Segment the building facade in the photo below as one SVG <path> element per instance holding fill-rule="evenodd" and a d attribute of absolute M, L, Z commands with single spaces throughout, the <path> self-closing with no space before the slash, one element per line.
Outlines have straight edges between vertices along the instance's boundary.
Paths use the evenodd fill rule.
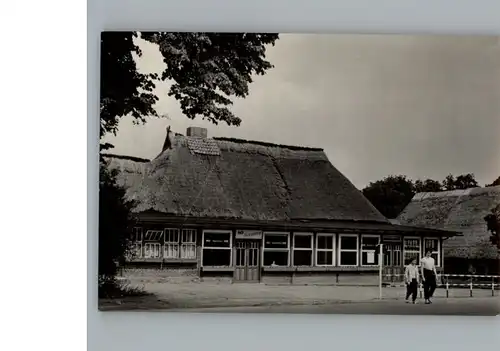
<path fill-rule="evenodd" d="M 254 282 L 296 284 L 374 284 L 378 282 L 379 258 L 379 244 L 384 243 L 383 264 L 388 281 L 401 280 L 405 264 L 413 258 L 421 259 L 427 249 L 431 249 L 439 268 L 443 263 L 443 241 L 456 233 L 439 230 L 393 224 L 377 211 L 354 185 L 331 164 L 321 149 L 279 145 L 253 141 L 219 138 L 208 138 L 204 129 L 188 129 L 187 136 L 175 135 L 168 130 L 162 152 L 153 160 L 139 160 L 128 157 L 108 155 L 109 167 L 119 170 L 119 181 L 127 190 L 127 197 L 136 203 L 135 210 L 138 222 L 131 239 L 132 248 L 128 261 L 130 267 L 146 269 L 153 267 L 160 270 L 183 269 L 195 272 L 201 278 L 224 277 L 234 282 Z"/>
<path fill-rule="evenodd" d="M 379 258 L 379 243 L 384 242 L 383 260 L 384 274 L 396 275 L 389 281 L 398 281 L 397 275 L 402 274 L 405 265 L 414 258 L 418 260 L 424 255 L 426 250 L 431 249 L 439 270 L 443 267 L 443 242 L 449 233 L 434 232 L 408 227 L 389 225 L 342 226 L 341 224 L 305 225 L 299 223 L 293 226 L 289 225 L 267 223 L 263 225 L 255 224 L 196 220 L 190 223 L 151 213 L 143 216 L 142 226 L 134 228 L 133 249 L 129 259 L 130 266 L 165 269 L 174 268 L 195 269 L 200 277 L 209 277 L 218 276 L 230 278 L 234 281 L 280 283 L 347 283 L 355 280 L 360 283 L 373 284 L 378 282 Z"/>

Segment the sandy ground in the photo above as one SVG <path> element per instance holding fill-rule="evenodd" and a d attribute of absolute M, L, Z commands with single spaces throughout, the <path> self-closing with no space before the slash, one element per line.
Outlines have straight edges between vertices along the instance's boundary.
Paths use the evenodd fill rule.
<path fill-rule="evenodd" d="M 379 287 L 353 286 L 273 286 L 261 284 L 195 283 L 180 283 L 158 282 L 136 283 L 131 282 L 129 286 L 137 286 L 154 295 L 145 297 L 111 301 L 100 300 L 100 309 L 196 309 L 226 307 L 244 307 L 294 305 L 324 305 L 369 302 L 379 301 Z M 404 300 L 404 288 L 383 288 L 383 300 Z M 483 298 L 498 301 L 499 290 L 495 291 L 495 297 L 492 298 L 491 290 L 474 289 L 472 299 Z M 468 289 L 453 289 L 449 291 L 449 300 L 470 299 Z M 434 296 L 436 300 L 446 300 L 446 291 L 442 289 L 437 289 Z"/>
<path fill-rule="evenodd" d="M 322 305 L 294 305 L 262 306 L 210 308 L 192 309 L 187 311 L 194 313 L 276 313 L 309 314 L 360 314 L 383 315 L 435 315 L 484 316 L 495 316 L 499 314 L 500 310 L 500 299 L 489 297 L 475 297 L 471 298 L 439 298 L 435 299 L 432 305 L 423 304 L 421 300 L 416 305 L 408 304 L 398 300 L 367 301 L 362 303 L 342 303 Z M 185 312 L 185 310 L 179 310 L 179 312 Z"/>

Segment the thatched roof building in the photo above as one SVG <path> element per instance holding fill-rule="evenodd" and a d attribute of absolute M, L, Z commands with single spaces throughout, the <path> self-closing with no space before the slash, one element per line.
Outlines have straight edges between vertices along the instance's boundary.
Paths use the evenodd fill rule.
<path fill-rule="evenodd" d="M 430 193 L 417 193 L 408 205 L 397 218 L 398 223 L 406 225 L 427 227 L 461 232 L 463 236 L 457 236 L 444 241 L 444 253 L 446 257 L 450 257 L 470 259 L 499 259 L 497 248 L 490 243 L 489 234 L 484 217 L 492 212 L 490 211 L 500 204 L 500 186 Z"/>
<path fill-rule="evenodd" d="M 339 281 L 338 274 L 354 274 L 357 282 L 361 279 L 359 275 L 367 274 L 368 281 L 377 282 L 380 242 L 385 244 L 384 263 L 391 277 L 401 276 L 404 264 L 411 257 L 421 257 L 423 247 L 431 247 L 439 265 L 442 258 L 442 241 L 455 232 L 393 224 L 380 213 L 346 177 L 332 165 L 322 149 L 272 144 L 263 142 L 223 138 L 208 138 L 204 129 L 190 127 L 186 136 L 172 133 L 169 128 L 160 154 L 153 161 L 124 156 L 107 155 L 108 167 L 118 170 L 118 181 L 126 190 L 127 199 L 134 201 L 138 221 L 131 239 L 136 245 L 134 263 L 186 266 L 197 266 L 200 276 L 226 274 L 239 281 L 260 281 L 264 279 L 294 281 L 299 278 L 309 282 L 333 283 Z"/>
<path fill-rule="evenodd" d="M 109 157 L 110 167 L 119 170 L 120 183 L 126 186 L 128 198 L 137 201 L 136 212 L 150 211 L 179 216 L 275 221 L 306 220 L 343 220 L 382 223 L 389 223 L 348 179 L 331 164 L 322 149 L 279 145 L 260 142 L 222 138 L 204 139 L 177 135 L 172 138 L 170 147 L 165 149 L 152 161 L 117 156 Z"/>

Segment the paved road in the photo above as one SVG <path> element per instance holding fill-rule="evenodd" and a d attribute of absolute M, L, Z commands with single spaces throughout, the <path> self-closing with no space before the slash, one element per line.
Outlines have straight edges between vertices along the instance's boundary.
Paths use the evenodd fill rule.
<path fill-rule="evenodd" d="M 427 305 L 420 303 L 415 305 L 411 304 L 405 304 L 402 300 L 386 301 L 376 301 L 353 303 L 342 303 L 326 305 L 297 305 L 265 306 L 211 308 L 182 310 L 182 312 L 215 313 L 297 313 L 320 314 L 374 314 L 378 315 L 382 314 L 387 315 L 458 315 L 481 316 L 494 316 L 500 313 L 500 300 L 497 298 L 459 298 L 455 299 L 435 299 L 433 304 Z"/>

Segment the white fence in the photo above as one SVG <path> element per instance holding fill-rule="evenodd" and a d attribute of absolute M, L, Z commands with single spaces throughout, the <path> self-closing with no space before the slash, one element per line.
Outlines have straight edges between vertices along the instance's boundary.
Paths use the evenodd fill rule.
<path fill-rule="evenodd" d="M 449 297 L 449 291 L 454 288 L 467 288 L 469 291 L 469 296 L 473 298 L 473 289 L 491 289 L 491 296 L 495 296 L 495 290 L 500 288 L 500 275 L 494 275 L 452 274 L 438 274 L 436 280 L 437 284 L 437 288 L 446 288 L 446 297 Z M 395 277 L 400 279 L 403 286 L 404 274 L 383 274 L 380 279 Z M 423 294 L 423 286 L 421 282 L 419 285 L 419 294 L 421 298 Z M 460 280 L 463 282 L 456 282 Z"/>

